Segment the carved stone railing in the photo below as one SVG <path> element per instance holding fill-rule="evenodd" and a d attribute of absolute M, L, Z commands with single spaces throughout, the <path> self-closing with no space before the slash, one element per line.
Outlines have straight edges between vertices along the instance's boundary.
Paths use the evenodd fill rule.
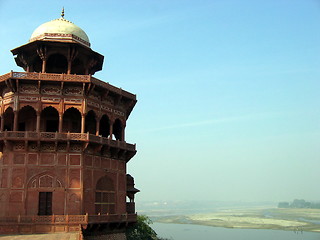
<path fill-rule="evenodd" d="M 3 75 L 0 75 L 0 82 L 5 81 L 9 79 L 17 79 L 38 80 L 54 81 L 77 82 L 92 82 L 97 85 L 103 87 L 107 88 L 110 91 L 114 92 L 118 94 L 126 97 L 130 99 L 136 99 L 135 95 L 120 88 L 114 86 L 110 84 L 93 77 L 91 75 L 87 75 L 65 74 L 46 73 L 28 72 L 14 72 L 12 71 L 8 73 Z"/>
<path fill-rule="evenodd" d="M 137 215 L 135 214 L 106 214 L 108 215 L 102 214 L 104 215 L 89 215 L 88 218 L 88 223 L 92 224 L 96 223 L 113 222 L 136 222 L 137 218 Z"/>
<path fill-rule="evenodd" d="M 84 225 L 88 224 L 116 222 L 134 222 L 138 219 L 136 214 L 111 214 L 95 215 L 91 215 L 85 214 L 87 215 L 59 215 L 37 216 L 20 216 L 20 215 L 12 217 L 0 217 L 0 225 L 5 223 L 6 224 L 14 223 L 15 224 L 80 224 Z"/>
<path fill-rule="evenodd" d="M 10 73 L 0 76 L 0 81 L 5 80 L 10 78 L 15 79 L 20 79 L 39 80 L 58 81 L 69 81 L 90 82 L 91 76 L 89 75 L 80 75 L 62 74 L 46 73 L 26 72 L 10 72 Z"/>
<path fill-rule="evenodd" d="M 0 140 L 27 141 L 27 140 L 32 141 L 80 141 L 96 143 L 104 145 L 107 145 L 111 147 L 118 148 L 130 151 L 135 151 L 136 149 L 135 144 L 129 144 L 124 141 L 114 140 L 100 136 L 95 135 L 87 133 L 72 133 L 44 132 L 22 131 L 5 131 L 0 133 Z"/>

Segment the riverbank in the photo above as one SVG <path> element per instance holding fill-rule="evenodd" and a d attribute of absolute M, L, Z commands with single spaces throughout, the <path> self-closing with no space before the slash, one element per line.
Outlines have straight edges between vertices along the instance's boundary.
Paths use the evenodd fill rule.
<path fill-rule="evenodd" d="M 188 215 L 170 216 L 160 217 L 154 219 L 155 222 L 168 223 L 193 224 L 227 228 L 260 229 L 288 230 L 293 231 L 300 231 L 320 232 L 320 209 L 282 209 L 274 208 L 270 209 L 252 208 L 244 209 L 220 210 L 212 213 L 192 214 Z"/>

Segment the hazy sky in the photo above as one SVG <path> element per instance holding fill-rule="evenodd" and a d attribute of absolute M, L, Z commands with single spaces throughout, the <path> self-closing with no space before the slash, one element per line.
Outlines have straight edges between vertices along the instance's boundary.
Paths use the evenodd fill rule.
<path fill-rule="evenodd" d="M 138 95 L 138 102 L 127 123 L 126 141 L 137 144 L 138 154 L 128 163 L 128 170 L 135 178 L 137 188 L 141 189 L 136 201 L 151 200 L 227 200 L 258 201 L 271 200 L 276 201 L 303 198 L 307 200 L 320 200 L 320 4 L 319 0 L 136 0 L 109 1 L 59 0 L 50 1 L 0 0 L 0 74 L 23 70 L 17 67 L 9 50 L 27 43 L 32 33 L 40 24 L 60 17 L 61 7 L 65 6 L 65 18 L 79 26 L 88 34 L 93 50 L 105 56 L 104 69 L 94 76 Z"/>

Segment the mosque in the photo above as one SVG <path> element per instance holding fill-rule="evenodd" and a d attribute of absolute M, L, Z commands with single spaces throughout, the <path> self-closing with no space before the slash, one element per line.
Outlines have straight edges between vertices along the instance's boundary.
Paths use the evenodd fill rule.
<path fill-rule="evenodd" d="M 135 210 L 134 196 L 139 190 L 134 187 L 134 178 L 127 173 L 127 163 L 136 153 L 136 145 L 125 142 L 125 132 L 126 122 L 137 101 L 135 95 L 92 76 L 102 69 L 104 57 L 91 49 L 88 36 L 82 29 L 64 18 L 64 10 L 60 18 L 44 23 L 34 30 L 28 43 L 12 50 L 17 66 L 24 68 L 22 72 L 10 72 L 0 76 L 0 156 L 0 234 L 21 234 L 71 232 L 79 233 L 79 239 L 108 239 L 125 240 L 125 229 L 137 221 Z"/>

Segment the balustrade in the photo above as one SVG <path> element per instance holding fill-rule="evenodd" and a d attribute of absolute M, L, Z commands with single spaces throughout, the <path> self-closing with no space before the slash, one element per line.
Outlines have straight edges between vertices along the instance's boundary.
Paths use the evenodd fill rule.
<path fill-rule="evenodd" d="M 56 223 L 65 224 L 76 224 L 74 223 L 81 224 L 99 223 L 110 222 L 136 222 L 137 214 L 105 214 L 101 215 L 62 215 L 32 216 L 20 216 L 20 215 L 12 217 L 0 217 L 0 223 L 26 223 L 47 224 L 52 224 Z"/>
<path fill-rule="evenodd" d="M 73 133 L 43 132 L 19 131 L 5 131 L 0 133 L 0 139 L 6 140 L 21 141 L 29 140 L 36 141 L 68 141 L 73 140 L 97 143 L 110 146 L 110 147 L 119 148 L 131 151 L 135 151 L 135 145 L 126 143 L 125 141 L 114 140 L 100 136 L 95 135 L 87 133 Z"/>

